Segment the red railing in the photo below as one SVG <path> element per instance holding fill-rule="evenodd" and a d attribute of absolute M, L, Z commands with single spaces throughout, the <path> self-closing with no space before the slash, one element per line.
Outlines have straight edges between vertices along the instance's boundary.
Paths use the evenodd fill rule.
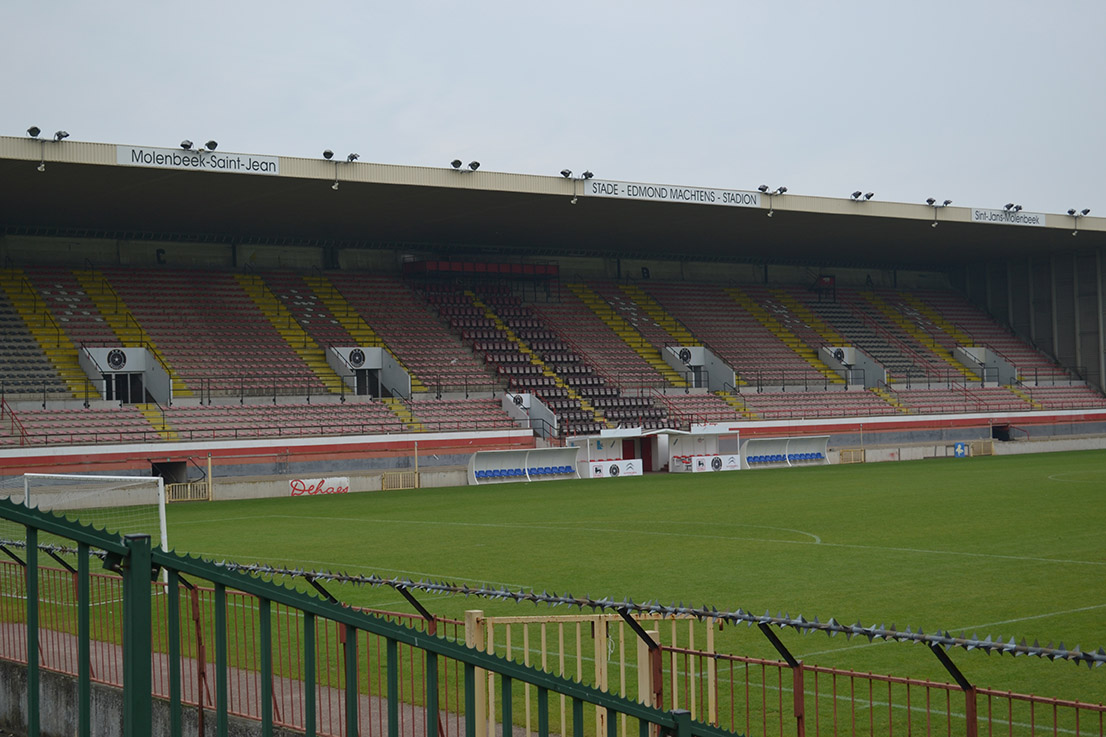
<path fill-rule="evenodd" d="M 665 707 L 691 709 L 693 717 L 742 734 L 762 736 L 885 735 L 1029 735 L 1106 735 L 1106 705 L 959 685 L 926 680 L 802 664 L 790 668 L 787 662 L 663 646 Z"/>
<path fill-rule="evenodd" d="M 27 440 L 27 434 L 22 424 L 10 406 L 3 397 L 0 397 L 0 425 L 2 425 L 6 419 L 9 427 L 7 432 L 14 437 L 18 437 L 20 446 L 26 444 Z"/>

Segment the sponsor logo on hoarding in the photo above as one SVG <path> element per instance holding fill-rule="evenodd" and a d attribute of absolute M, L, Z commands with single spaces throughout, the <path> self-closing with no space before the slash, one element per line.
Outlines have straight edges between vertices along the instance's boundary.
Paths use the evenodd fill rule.
<path fill-rule="evenodd" d="M 317 495 L 332 494 L 342 494 L 349 493 L 350 489 L 349 479 L 344 477 L 336 478 L 302 479 L 294 479 L 289 481 L 291 496 Z"/>

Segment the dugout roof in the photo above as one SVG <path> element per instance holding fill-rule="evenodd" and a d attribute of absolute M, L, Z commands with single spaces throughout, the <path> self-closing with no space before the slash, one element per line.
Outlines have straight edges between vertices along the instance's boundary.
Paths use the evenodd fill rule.
<path fill-rule="evenodd" d="M 804 196 L 796 192 L 773 196 L 756 191 L 664 186 L 450 168 L 415 167 L 232 153 L 0 137 L 0 228 L 9 233 L 149 239 L 371 247 L 398 246 L 424 250 L 442 259 L 489 252 L 549 259 L 567 255 L 895 268 L 944 269 L 972 263 L 1100 249 L 1106 242 L 1106 218 L 1002 211 Z"/>

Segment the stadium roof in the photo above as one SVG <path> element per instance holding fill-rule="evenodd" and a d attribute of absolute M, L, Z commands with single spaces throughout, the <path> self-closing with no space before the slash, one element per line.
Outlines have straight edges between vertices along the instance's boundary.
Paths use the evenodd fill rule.
<path fill-rule="evenodd" d="M 449 259 L 490 252 L 540 258 L 576 255 L 635 258 L 926 269 L 943 269 L 965 264 L 1100 249 L 1106 244 L 1106 218 L 1020 212 L 1011 208 L 982 208 L 881 202 L 877 199 L 839 199 L 767 192 L 617 182 L 595 178 L 540 176 L 471 170 L 468 166 L 432 168 L 211 151 L 0 137 L 0 228 L 7 233 L 168 240 L 293 244 L 330 244 L 346 247 L 406 247 Z"/>

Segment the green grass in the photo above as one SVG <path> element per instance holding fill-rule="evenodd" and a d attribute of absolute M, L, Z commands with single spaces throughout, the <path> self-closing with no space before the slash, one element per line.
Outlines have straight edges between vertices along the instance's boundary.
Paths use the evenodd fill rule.
<path fill-rule="evenodd" d="M 744 472 L 466 487 L 170 506 L 169 535 L 173 548 L 213 558 L 330 570 L 493 584 L 639 601 L 649 599 L 837 620 L 1017 638 L 1094 649 L 1106 645 L 1106 451 Z M 1089 671 L 1069 663 L 952 651 L 952 659 L 976 685 L 1098 702 L 1106 695 L 1106 667 Z M 925 647 L 783 632 L 782 641 L 806 663 L 947 681 L 948 675 Z M 499 614 L 561 613 L 565 610 L 422 594 L 419 598 L 437 615 L 457 617 L 472 607 Z M 411 612 L 395 591 L 331 585 L 329 589 L 346 602 Z M 759 630 L 729 627 L 720 639 L 720 651 L 775 657 Z"/>

